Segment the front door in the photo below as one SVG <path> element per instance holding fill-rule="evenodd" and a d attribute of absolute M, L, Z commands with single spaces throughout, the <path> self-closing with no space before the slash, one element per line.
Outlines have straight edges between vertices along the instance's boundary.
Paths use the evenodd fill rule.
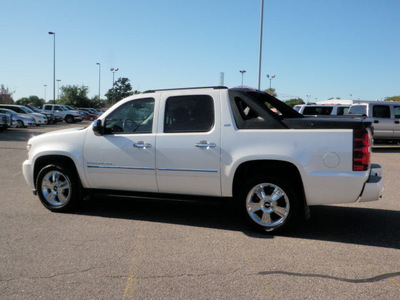
<path fill-rule="evenodd" d="M 103 120 L 104 132 L 103 136 L 97 136 L 93 131 L 89 131 L 85 140 L 83 155 L 87 180 L 91 188 L 100 189 L 111 189 L 133 191 L 154 192 L 158 192 L 155 175 L 155 135 L 153 129 L 153 125 L 155 100 L 152 98 L 144 98 L 130 101 L 117 108 Z"/>

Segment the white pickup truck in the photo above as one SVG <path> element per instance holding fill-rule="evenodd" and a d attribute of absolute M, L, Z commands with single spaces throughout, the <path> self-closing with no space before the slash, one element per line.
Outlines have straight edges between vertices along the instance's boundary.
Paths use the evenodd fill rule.
<path fill-rule="evenodd" d="M 114 194 L 121 193 L 144 197 L 181 197 L 185 194 L 188 198 L 209 197 L 222 197 L 237 202 L 248 224 L 263 231 L 274 232 L 290 226 L 301 216 L 308 215 L 308 206 L 378 200 L 383 194 L 382 167 L 370 163 L 371 148 L 370 125 L 362 120 L 318 118 L 306 118 L 282 102 L 261 91 L 246 89 L 229 89 L 225 87 L 182 89 L 149 91 L 129 97 L 117 103 L 87 128 L 61 130 L 34 137 L 28 141 L 28 158 L 23 164 L 23 173 L 27 182 L 46 208 L 52 211 L 66 211 L 72 209 L 86 195 L 94 195 L 98 192 Z"/>

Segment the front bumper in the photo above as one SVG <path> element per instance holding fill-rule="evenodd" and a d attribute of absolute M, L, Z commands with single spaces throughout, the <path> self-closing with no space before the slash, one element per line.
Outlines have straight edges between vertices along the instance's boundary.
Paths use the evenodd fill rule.
<path fill-rule="evenodd" d="M 357 202 L 363 202 L 379 200 L 382 196 L 384 190 L 384 186 L 382 174 L 382 168 L 380 165 L 376 164 L 372 164 L 371 167 L 370 174 L 368 179 L 364 186 L 363 190 L 360 196 L 357 200 Z"/>
<path fill-rule="evenodd" d="M 33 175 L 33 166 L 29 160 L 25 160 L 23 163 L 22 168 L 23 174 L 26 181 L 32 189 L 35 189 L 35 187 Z"/>

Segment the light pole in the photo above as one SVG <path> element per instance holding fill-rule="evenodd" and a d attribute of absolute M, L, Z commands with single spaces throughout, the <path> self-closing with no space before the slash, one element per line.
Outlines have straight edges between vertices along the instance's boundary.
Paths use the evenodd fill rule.
<path fill-rule="evenodd" d="M 45 102 L 47 102 L 46 97 L 46 89 L 47 85 L 43 85 L 44 87 L 44 94 Z"/>
<path fill-rule="evenodd" d="M 266 77 L 269 79 L 270 83 L 269 88 L 271 91 L 271 83 L 273 78 L 275 78 L 275 75 L 271 75 L 267 74 Z"/>
<path fill-rule="evenodd" d="M 261 80 L 261 70 L 262 52 L 262 48 L 263 30 L 263 18 L 264 4 L 264 0 L 261 0 L 261 4 L 260 25 L 260 32 L 259 51 L 259 65 L 258 84 L 258 90 L 260 90 Z"/>
<path fill-rule="evenodd" d="M 309 102 L 309 98 L 312 96 L 310 95 L 306 95 L 307 99 L 307 105 Z"/>
<path fill-rule="evenodd" d="M 239 71 L 242 75 L 241 87 L 243 88 L 243 81 L 244 73 L 246 73 L 246 70 L 241 70 Z"/>
<path fill-rule="evenodd" d="M 58 79 L 56 80 L 58 85 L 57 90 L 58 91 L 57 96 L 57 100 L 59 100 L 59 82 L 62 80 Z"/>
<path fill-rule="evenodd" d="M 113 84 L 112 88 L 113 92 L 112 100 L 112 104 L 114 104 L 115 100 L 115 85 L 114 76 L 115 72 L 116 72 L 120 69 L 118 68 L 111 68 L 110 70 L 113 74 Z"/>
<path fill-rule="evenodd" d="M 55 105 L 55 32 L 48 32 L 48 34 L 53 35 L 53 99 Z"/>
<path fill-rule="evenodd" d="M 100 100 L 100 78 L 101 74 L 100 76 L 101 72 L 101 64 L 100 63 L 96 63 L 99 67 L 99 83 L 98 92 L 99 102 Z"/>

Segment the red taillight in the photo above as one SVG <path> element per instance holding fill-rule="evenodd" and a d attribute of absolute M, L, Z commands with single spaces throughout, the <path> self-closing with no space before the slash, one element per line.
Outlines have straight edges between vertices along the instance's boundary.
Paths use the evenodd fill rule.
<path fill-rule="evenodd" d="M 370 163 L 370 157 L 371 153 L 370 148 L 371 144 L 371 140 L 369 132 L 367 129 L 355 129 L 353 132 L 353 171 L 367 171 Z"/>

